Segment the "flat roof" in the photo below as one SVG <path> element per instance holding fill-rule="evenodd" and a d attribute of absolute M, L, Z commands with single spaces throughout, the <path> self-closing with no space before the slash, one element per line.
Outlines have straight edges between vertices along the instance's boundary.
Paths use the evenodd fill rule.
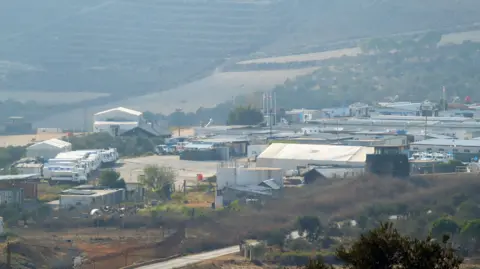
<path fill-rule="evenodd" d="M 40 178 L 40 175 L 38 174 L 22 174 L 20 175 L 0 175 L 0 181 L 17 180 L 22 180 L 35 179 Z"/>
<path fill-rule="evenodd" d="M 122 189 L 112 189 L 96 190 L 76 189 L 70 189 L 68 190 L 62 191 L 61 196 L 102 196 L 106 194 L 117 192 L 118 191 Z"/>
<path fill-rule="evenodd" d="M 480 140 L 476 139 L 469 140 L 453 139 L 428 139 L 426 140 L 418 141 L 411 144 L 412 145 L 428 145 L 437 146 L 435 145 L 442 146 L 449 146 L 454 147 L 454 146 L 475 147 L 480 147 Z"/>

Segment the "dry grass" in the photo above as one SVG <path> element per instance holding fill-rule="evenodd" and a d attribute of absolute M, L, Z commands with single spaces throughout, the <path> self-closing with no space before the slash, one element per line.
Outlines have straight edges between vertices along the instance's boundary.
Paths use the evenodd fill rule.
<path fill-rule="evenodd" d="M 287 188 L 284 199 L 271 201 L 261 210 L 250 209 L 232 213 L 226 212 L 215 220 L 203 220 L 196 223 L 196 229 L 189 233 L 197 237 L 187 244 L 191 248 L 200 245 L 204 246 L 211 244 L 218 246 L 225 246 L 238 243 L 239 238 L 244 238 L 265 233 L 276 229 L 291 228 L 296 218 L 302 215 L 317 215 L 326 220 L 337 220 L 355 217 L 362 213 L 365 207 L 377 204 L 388 204 L 407 203 L 413 206 L 439 200 L 459 192 L 471 193 L 480 189 L 480 182 L 477 175 L 448 175 L 448 176 L 425 178 L 418 178 L 407 180 L 371 177 L 322 182 L 305 188 Z"/>
<path fill-rule="evenodd" d="M 56 92 L 48 91 L 44 92 L 28 91 L 0 91 L 0 100 L 4 100 L 11 99 L 23 102 L 34 101 L 40 104 L 50 105 L 72 103 L 94 99 L 96 98 L 108 96 L 109 94 L 105 93 L 93 92 Z"/>
<path fill-rule="evenodd" d="M 281 63 L 281 64 L 297 62 L 314 61 L 320 61 L 335 58 L 339 58 L 345 56 L 356 56 L 361 54 L 361 49 L 357 47 L 349 48 L 329 51 L 314 53 L 302 54 L 285 56 L 279 57 L 274 57 L 257 59 L 238 62 L 237 64 L 258 64 L 277 63 Z"/>
<path fill-rule="evenodd" d="M 15 146 L 25 146 L 29 144 L 54 138 L 60 139 L 67 135 L 64 133 L 36 133 L 38 134 L 18 135 L 0 136 L 0 147 Z"/>

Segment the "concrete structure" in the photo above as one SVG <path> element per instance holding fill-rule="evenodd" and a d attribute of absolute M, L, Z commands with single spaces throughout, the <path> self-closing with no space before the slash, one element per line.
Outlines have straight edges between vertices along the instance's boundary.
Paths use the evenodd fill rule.
<path fill-rule="evenodd" d="M 93 128 L 94 132 L 107 132 L 114 136 L 129 135 L 163 136 L 169 136 L 171 135 L 166 121 L 160 121 L 150 122 L 145 119 L 142 112 L 137 111 L 122 107 L 114 108 L 94 114 L 94 119 Z"/>
<path fill-rule="evenodd" d="M 0 176 L 0 189 L 6 189 L 4 190 L 13 189 L 23 189 L 23 198 L 32 199 L 37 199 L 38 193 L 38 183 L 40 180 L 40 175 L 36 174 L 27 174 L 25 175 L 4 175 Z"/>
<path fill-rule="evenodd" d="M 286 170 L 291 169 L 295 169 L 299 166 L 307 167 L 311 165 L 317 166 L 334 165 L 351 166 L 362 167 L 365 165 L 366 155 L 375 152 L 373 147 L 329 145 L 295 144 L 275 143 L 269 146 L 264 152 L 257 157 L 257 166 L 262 167 L 272 167 L 281 168 Z"/>
<path fill-rule="evenodd" d="M 39 142 L 27 147 L 26 152 L 26 156 L 34 158 L 37 157 L 42 157 L 46 159 L 54 158 L 58 153 L 64 152 L 71 151 L 72 147 L 71 143 L 58 139 L 54 138 L 45 141 Z"/>
<path fill-rule="evenodd" d="M 266 180 L 273 179 L 278 186 L 283 187 L 283 180 L 284 172 L 281 168 L 258 167 L 239 167 L 234 164 L 230 163 L 226 163 L 218 166 L 216 177 L 217 177 L 217 186 L 218 190 L 221 190 L 228 186 L 241 186 L 258 185 Z"/>
<path fill-rule="evenodd" d="M 412 143 L 410 147 L 412 151 L 441 152 L 466 153 L 480 154 L 480 140 L 476 139 L 469 140 L 451 139 L 426 139 L 428 140 L 419 141 Z"/>
<path fill-rule="evenodd" d="M 22 205 L 24 200 L 24 190 L 20 188 L 11 188 L 7 189 L 0 189 L 0 204 L 5 205 Z"/>
<path fill-rule="evenodd" d="M 21 163 L 14 165 L 14 166 L 17 171 L 19 175 L 26 175 L 35 174 L 42 175 L 43 173 L 43 169 L 44 165 L 41 163 Z"/>
<path fill-rule="evenodd" d="M 125 189 L 111 189 L 95 190 L 75 189 L 71 189 L 62 192 L 60 196 L 60 200 L 59 205 L 61 208 L 76 207 L 81 207 L 94 208 L 108 205 L 112 206 L 120 203 L 125 200 Z"/>

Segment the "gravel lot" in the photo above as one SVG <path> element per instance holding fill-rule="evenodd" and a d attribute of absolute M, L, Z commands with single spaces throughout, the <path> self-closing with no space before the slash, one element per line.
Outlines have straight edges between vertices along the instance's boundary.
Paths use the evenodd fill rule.
<path fill-rule="evenodd" d="M 175 184 L 177 186 L 182 185 L 184 179 L 191 183 L 196 182 L 197 174 L 202 174 L 205 176 L 210 176 L 215 174 L 219 162 L 209 161 L 188 161 L 180 160 L 178 156 L 149 156 L 147 157 L 143 157 L 119 160 L 119 164 L 122 165 L 116 169 L 127 182 L 137 182 L 137 177 L 143 173 L 143 168 L 147 165 L 169 166 L 177 171 L 177 176 Z"/>

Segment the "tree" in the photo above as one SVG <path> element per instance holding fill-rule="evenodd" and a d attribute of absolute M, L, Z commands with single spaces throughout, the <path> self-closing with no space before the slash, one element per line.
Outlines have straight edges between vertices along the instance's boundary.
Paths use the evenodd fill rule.
<path fill-rule="evenodd" d="M 478 248 L 480 244 L 480 219 L 474 219 L 476 220 L 471 220 L 466 222 L 462 228 L 461 231 L 461 236 L 464 240 L 470 244 L 473 249 L 478 249 Z"/>
<path fill-rule="evenodd" d="M 362 215 L 359 216 L 357 221 L 358 225 L 359 228 L 363 230 L 365 230 L 367 228 L 368 222 L 368 216 L 362 214 Z"/>
<path fill-rule="evenodd" d="M 439 238 L 446 234 L 451 235 L 449 236 L 456 234 L 460 229 L 459 225 L 452 219 L 449 217 L 443 217 L 436 220 L 432 223 L 431 233 L 433 237 L 438 238 Z"/>
<path fill-rule="evenodd" d="M 281 230 L 274 230 L 276 231 L 272 231 L 267 234 L 266 239 L 268 245 L 277 246 L 279 246 L 281 250 L 283 250 L 285 243 L 286 236 L 286 232 Z"/>
<path fill-rule="evenodd" d="M 239 106 L 230 112 L 228 117 L 227 124 L 230 125 L 255 125 L 261 123 L 263 120 L 263 114 L 258 110 L 249 105 L 248 107 Z"/>
<path fill-rule="evenodd" d="M 106 171 L 102 171 L 99 177 L 99 185 L 104 186 L 111 188 L 126 188 L 126 184 L 124 180 L 121 177 L 120 173 L 117 172 L 113 170 L 104 170 Z"/>
<path fill-rule="evenodd" d="M 447 246 L 449 236 L 444 236 L 441 243 L 430 238 L 423 240 L 414 239 L 399 234 L 391 223 L 382 223 L 379 228 L 374 229 L 363 235 L 349 247 L 340 247 L 336 253 L 336 257 L 344 264 L 344 268 L 359 269 L 376 269 L 399 268 L 451 269 L 459 268 L 463 260 L 456 253 L 452 248 Z M 323 269 L 330 268 L 321 261 L 311 262 L 305 269 Z"/>
<path fill-rule="evenodd" d="M 149 165 L 144 168 L 144 175 L 139 177 L 139 182 L 145 186 L 148 191 L 155 194 L 160 198 L 171 199 L 172 186 L 176 177 L 176 173 L 174 169 L 170 167 L 164 166 L 153 165 Z"/>
<path fill-rule="evenodd" d="M 312 242 L 317 241 L 320 237 L 323 231 L 323 227 L 318 217 L 314 216 L 302 216 L 297 219 L 297 224 L 296 224 L 298 232 L 302 237 L 305 233 L 308 241 Z"/>

